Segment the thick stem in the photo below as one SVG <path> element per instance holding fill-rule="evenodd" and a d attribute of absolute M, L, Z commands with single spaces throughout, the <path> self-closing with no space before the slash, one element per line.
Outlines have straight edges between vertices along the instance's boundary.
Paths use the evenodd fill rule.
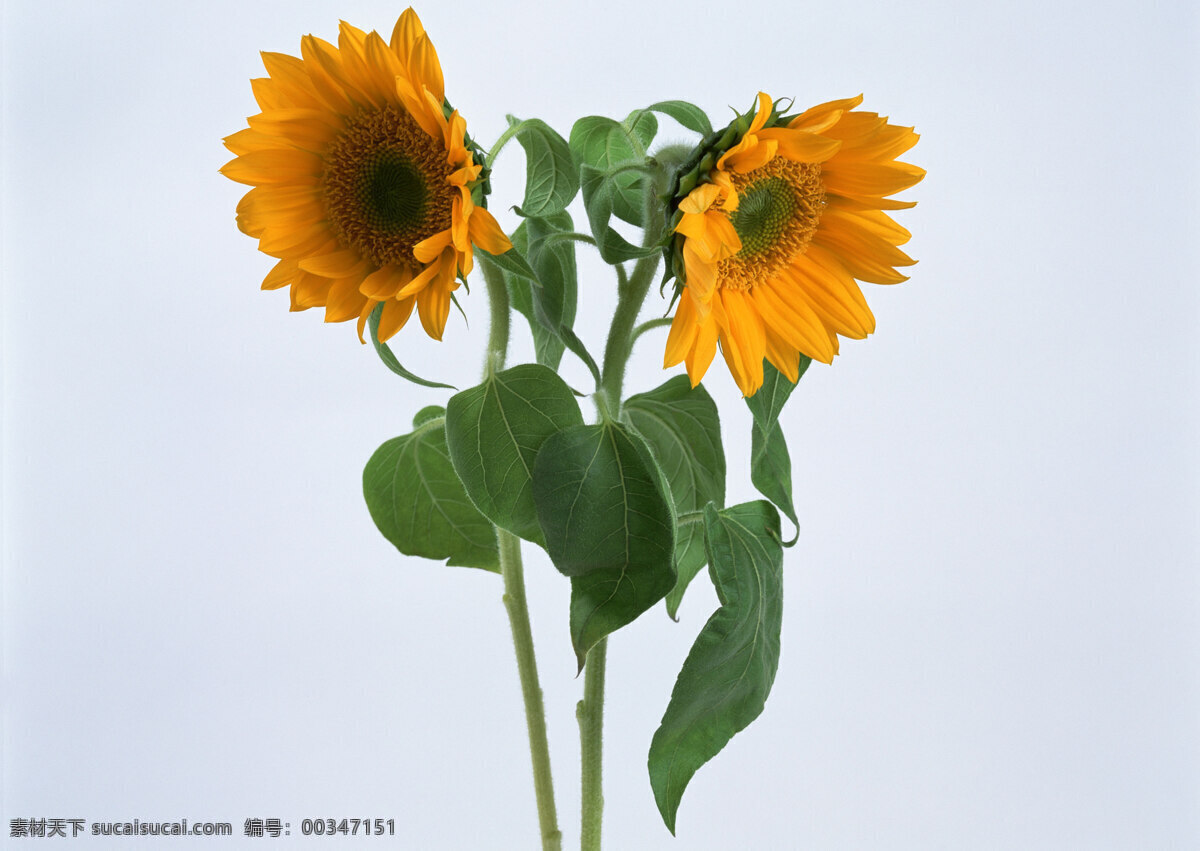
<path fill-rule="evenodd" d="M 603 739 L 603 714 L 607 639 L 601 639 L 586 655 L 584 697 L 577 705 L 577 716 L 580 732 L 582 760 L 581 794 L 582 800 L 581 851 L 601 851 L 603 804 L 602 771 Z"/>
<path fill-rule="evenodd" d="M 510 303 L 503 273 L 491 262 L 483 261 L 478 264 L 483 271 L 489 299 L 490 315 L 490 327 L 488 345 L 485 355 L 484 374 L 485 378 L 502 368 L 506 358 L 510 329 Z"/>
<path fill-rule="evenodd" d="M 500 566 L 504 584 L 503 601 L 509 617 L 524 705 L 529 739 L 540 833 L 543 851 L 561 851 L 561 833 L 558 828 L 551 772 L 543 696 L 538 675 L 524 582 L 519 538 L 496 526 Z M 503 367 L 507 351 L 510 323 L 509 299 L 503 276 L 490 262 L 479 263 L 483 269 L 489 297 L 491 323 L 484 372 L 485 378 Z"/>
<path fill-rule="evenodd" d="M 552 780 L 542 691 L 540 687 L 525 591 L 519 539 L 507 531 L 497 528 L 501 570 L 505 589 L 503 600 L 509 616 L 525 709 L 533 768 L 535 792 L 543 851 L 560 851 L 562 835 L 558 828 Z"/>

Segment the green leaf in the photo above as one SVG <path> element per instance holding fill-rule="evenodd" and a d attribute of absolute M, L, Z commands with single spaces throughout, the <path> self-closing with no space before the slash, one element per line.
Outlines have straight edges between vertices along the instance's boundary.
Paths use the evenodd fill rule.
<path fill-rule="evenodd" d="M 533 497 L 549 554 L 558 571 L 572 578 L 570 628 L 580 670 L 589 649 L 603 637 L 629 623 L 664 597 L 674 587 L 674 519 L 668 495 L 663 493 L 655 463 L 643 441 L 618 424 L 572 426 L 549 437 L 538 452 L 533 471 Z"/>
<path fill-rule="evenodd" d="M 623 174 L 644 172 L 644 167 L 633 162 L 607 170 L 602 170 L 586 164 L 580 166 L 581 184 L 585 207 L 591 229 L 601 256 L 606 262 L 613 264 L 657 254 L 666 241 L 673 234 L 668 234 L 655 245 L 644 247 L 635 246 L 608 224 L 614 213 L 616 182 Z"/>
<path fill-rule="evenodd" d="M 569 214 L 564 211 L 545 217 L 533 217 L 526 219 L 525 225 L 527 233 L 529 257 L 541 286 L 530 291 L 534 319 L 542 325 L 543 330 L 559 340 L 559 360 L 545 364 L 556 370 L 561 359 L 561 329 L 572 327 L 576 316 L 577 300 L 577 269 L 574 242 L 567 240 L 549 240 L 556 234 L 573 231 L 573 221 Z"/>
<path fill-rule="evenodd" d="M 440 408 L 435 416 L 427 407 L 417 414 L 415 432 L 386 441 L 370 458 L 363 472 L 363 490 L 369 511 L 379 531 L 403 554 L 447 561 L 447 565 L 476 567 L 498 572 L 499 562 L 494 526 L 472 504 L 451 464 Z"/>
<path fill-rule="evenodd" d="M 644 163 L 646 156 L 646 145 L 657 129 L 657 121 L 650 112 L 634 118 L 633 127 L 602 116 L 588 116 L 578 120 L 571 131 L 569 144 L 577 164 L 591 166 L 604 172 L 628 163 Z M 612 195 L 612 211 L 617 217 L 636 226 L 642 226 L 646 208 L 645 174 L 635 171 L 627 171 L 613 178 Z"/>
<path fill-rule="evenodd" d="M 390 370 L 413 383 L 432 388 L 458 389 L 452 385 L 437 382 L 422 378 L 416 375 L 402 366 L 387 344 L 380 342 L 378 335 L 379 322 L 383 307 L 382 303 L 376 306 L 368 317 L 369 337 L 380 359 Z"/>
<path fill-rule="evenodd" d="M 557 369 L 562 357 L 564 346 L 559 336 L 548 329 L 537 317 L 534 310 L 532 293 L 541 286 L 535 273 L 530 277 L 509 272 L 496 267 L 496 273 L 502 275 L 508 290 L 511 306 L 525 317 L 531 329 L 538 363 Z M 524 256 L 528 256 L 529 244 L 526 223 L 524 219 L 511 236 L 512 245 Z M 490 255 L 480 254 L 479 259 L 485 266 L 490 262 Z M 568 214 L 562 213 L 557 216 L 566 216 L 569 222 Z M 551 216 L 551 222 L 558 217 Z"/>
<path fill-rule="evenodd" d="M 509 121 L 517 125 L 516 138 L 526 152 L 526 189 L 520 212 L 525 216 L 543 216 L 562 212 L 580 189 L 577 172 L 567 142 L 555 131 L 540 119 L 528 119 L 521 122 L 509 115 Z"/>
<path fill-rule="evenodd" d="M 721 441 L 719 415 L 716 405 L 702 385 L 692 388 L 687 377 L 680 374 L 654 390 L 630 397 L 624 404 L 623 416 L 649 445 L 668 483 L 677 515 L 701 511 L 710 501 L 719 508 L 724 506 L 726 465 Z M 678 581 L 666 599 L 668 613 L 674 619 L 687 585 L 705 565 L 704 532 L 701 524 L 693 523 L 677 528 L 675 556 Z"/>
<path fill-rule="evenodd" d="M 577 401 L 569 388 L 553 370 L 539 364 L 524 364 L 492 375 L 480 385 L 458 393 L 449 401 L 446 416 L 446 438 L 452 464 L 473 504 L 495 524 L 523 538 L 540 544 L 544 542 L 533 501 L 531 473 L 538 451 L 548 437 L 566 427 L 584 424 Z"/>
<path fill-rule="evenodd" d="M 651 111 L 643 110 L 635 110 L 629 114 L 623 123 L 639 142 L 643 152 L 648 150 L 658 130 L 658 121 Z"/>
<path fill-rule="evenodd" d="M 658 112 L 669 116 L 686 128 L 706 137 L 714 132 L 707 115 L 698 107 L 691 103 L 680 100 L 670 100 L 656 103 L 646 108 L 646 111 Z"/>
<path fill-rule="evenodd" d="M 797 530 L 796 534 L 786 545 L 794 544 L 798 536 L 798 519 L 793 505 L 790 456 L 783 431 L 777 419 L 796 384 L 792 383 L 769 362 L 764 362 L 764 383 L 754 395 L 745 399 L 753 417 L 751 451 L 751 479 L 756 489 L 774 503 L 789 519 Z M 801 355 L 797 383 L 811 363 L 811 359 Z"/>
<path fill-rule="evenodd" d="M 705 508 L 705 527 L 711 574 L 721 606 L 704 626 L 683 665 L 661 723 L 651 742 L 648 765 L 651 783 L 659 810 L 668 829 L 674 834 L 678 808 L 686 786 L 697 770 L 761 714 L 775 677 L 779 661 L 782 608 L 782 549 L 779 539 L 779 513 L 766 501 L 757 501 L 718 511 L 712 505 Z"/>
<path fill-rule="evenodd" d="M 514 244 L 513 248 L 501 254 L 494 255 L 477 246 L 475 248 L 475 257 L 482 262 L 489 262 L 509 275 L 520 277 L 537 284 L 537 277 L 525 256 L 528 249 L 524 246 L 519 248 Z"/>

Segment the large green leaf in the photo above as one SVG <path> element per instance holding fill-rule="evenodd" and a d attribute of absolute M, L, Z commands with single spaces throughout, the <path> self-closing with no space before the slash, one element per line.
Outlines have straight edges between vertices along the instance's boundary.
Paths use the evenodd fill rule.
<path fill-rule="evenodd" d="M 448 565 L 467 566 L 499 571 L 499 564 L 495 528 L 472 504 L 452 466 L 448 453 L 442 411 L 425 407 L 414 419 L 414 432 L 386 441 L 370 458 L 363 472 L 363 489 L 370 515 L 382 534 L 404 554 L 446 561 Z"/>
<path fill-rule="evenodd" d="M 589 116 L 579 119 L 571 130 L 569 145 L 578 165 L 586 164 L 603 171 L 631 162 L 642 163 L 646 156 L 646 147 L 657 128 L 657 122 L 652 113 L 646 112 L 635 117 L 634 124 L 628 125 L 603 116 Z M 612 194 L 613 214 L 635 226 L 642 226 L 646 208 L 646 196 L 645 175 L 635 170 L 621 174 L 613 179 Z"/>
<path fill-rule="evenodd" d="M 508 120 L 517 125 L 516 138 L 526 152 L 526 189 L 520 212 L 525 216 L 544 216 L 560 212 L 565 209 L 579 190 L 578 174 L 568 144 L 556 131 L 539 119 L 518 120 L 509 115 Z"/>
<path fill-rule="evenodd" d="M 745 399 L 753 417 L 751 451 L 751 480 L 755 487 L 784 513 L 798 530 L 798 520 L 793 503 L 790 456 L 783 431 L 778 421 L 779 415 L 796 385 L 769 363 L 764 362 L 764 383 L 754 395 Z M 797 383 L 811 363 L 811 359 L 801 355 Z M 795 536 L 787 544 L 795 543 Z"/>
<path fill-rule="evenodd" d="M 525 364 L 491 375 L 481 385 L 462 391 L 449 400 L 446 416 L 446 439 L 453 466 L 473 503 L 495 524 L 534 543 L 543 543 L 532 493 L 532 470 L 538 451 L 549 436 L 566 427 L 583 424 L 583 417 L 572 391 L 553 370 L 539 364 Z"/>
<path fill-rule="evenodd" d="M 696 771 L 762 712 L 776 674 L 779 659 L 782 606 L 782 551 L 777 510 L 763 500 L 718 511 L 712 506 L 705 508 L 705 527 L 711 574 L 721 606 L 704 626 L 683 665 L 661 723 L 652 740 L 648 760 L 651 785 L 664 822 L 674 834 L 678 809 L 684 790 Z"/>
<path fill-rule="evenodd" d="M 718 408 L 703 386 L 691 387 L 687 377 L 680 374 L 654 390 L 630 397 L 624 404 L 623 415 L 634 429 L 646 440 L 667 480 L 677 515 L 700 512 L 710 501 L 719 508 L 724 506 L 726 466 L 721 440 Z M 678 581 L 666 599 L 668 613 L 674 618 L 688 584 L 706 563 L 703 526 L 699 523 L 690 523 L 677 529 L 675 555 Z"/>
<path fill-rule="evenodd" d="M 573 643 L 581 669 L 588 650 L 603 637 L 625 625 L 662 599 L 675 584 L 674 551 L 674 518 L 669 496 L 664 493 L 653 457 L 641 439 L 618 424 L 605 424 L 567 428 L 546 439 L 536 457 L 533 474 L 533 496 L 548 551 L 558 571 L 572 578 L 570 625 Z"/>

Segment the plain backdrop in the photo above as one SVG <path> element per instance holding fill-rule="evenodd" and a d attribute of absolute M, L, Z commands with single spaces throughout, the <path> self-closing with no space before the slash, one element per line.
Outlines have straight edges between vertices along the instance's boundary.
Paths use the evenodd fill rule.
<path fill-rule="evenodd" d="M 584 114 L 617 116 L 667 97 L 693 100 L 721 122 L 763 90 L 805 105 L 865 92 L 866 105 L 923 134 L 908 159 L 929 170 L 900 221 L 914 233 L 912 280 L 894 288 L 866 286 L 879 331 L 806 375 L 783 417 L 793 456 L 800 543 L 786 553 L 782 666 L 764 714 L 697 775 L 683 798 L 676 840 L 662 827 L 648 783 L 645 753 L 689 646 L 717 603 L 708 581 L 697 579 L 675 624 L 657 606 L 611 640 L 605 744 L 606 847 L 617 849 L 1160 849 L 1200 847 L 1200 681 L 1198 485 L 1198 14 L 1193 2 L 844 3 L 463 3 L 418 7 L 444 65 L 448 94 L 486 148 L 512 115 L 543 118 L 564 134 Z M 3 824 L 14 818 L 231 821 L 235 839 L 78 841 L 81 848 L 161 845 L 517 849 L 537 847 L 533 794 L 515 665 L 497 575 L 402 557 L 376 532 L 361 498 L 361 467 L 380 442 L 408 430 L 414 412 L 448 396 L 393 377 L 347 325 L 324 325 L 319 311 L 289 315 L 286 293 L 258 291 L 271 262 L 233 224 L 242 188 L 216 173 L 231 156 L 219 144 L 255 111 L 248 78 L 263 75 L 258 50 L 298 53 L 301 34 L 336 38 L 338 18 L 388 34 L 403 6 L 377 2 L 5 2 L 3 15 Z M 529 545 L 527 573 L 566 848 L 578 843 L 578 696 L 567 626 L 568 583 Z M 395 349 L 412 370 L 468 387 L 478 379 L 488 310 L 478 289 L 439 345 L 406 328 Z M 720 361 L 705 382 L 722 407 L 731 503 L 749 498 L 749 417 Z M 598 351 L 615 298 L 612 276 L 581 247 L 580 336 Z M 395 818 L 397 838 L 301 839 L 301 818 Z M 492 207 L 509 230 L 522 194 L 524 159 L 515 145 L 498 158 Z M 661 331 L 638 344 L 628 390 L 663 382 Z M 290 821 L 290 841 L 240 838 L 249 817 Z M 530 354 L 529 334 L 517 324 L 512 363 Z M 563 373 L 582 387 L 587 374 L 568 356 Z M 661 141 L 693 138 L 664 119 Z M 653 295 L 646 318 L 666 309 Z"/>

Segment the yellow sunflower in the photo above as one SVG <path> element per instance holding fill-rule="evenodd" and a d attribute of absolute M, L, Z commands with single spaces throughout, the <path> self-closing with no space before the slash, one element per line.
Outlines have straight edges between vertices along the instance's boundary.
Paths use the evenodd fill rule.
<path fill-rule="evenodd" d="M 376 32 L 366 33 L 342 21 L 337 46 L 310 35 L 301 39 L 301 58 L 277 53 L 262 53 L 268 77 L 251 80 L 260 113 L 247 119 L 250 126 L 224 140 L 236 157 L 220 170 L 228 178 L 253 187 L 237 206 L 237 222 L 243 232 L 259 239 L 259 249 L 279 260 L 261 285 L 270 290 L 290 285 L 292 311 L 324 306 L 328 323 L 358 319 L 359 335 L 369 314 L 382 302 L 378 336 L 385 341 L 407 322 L 415 305 L 427 334 L 441 340 L 453 292 L 472 270 L 474 245 L 496 255 L 512 247 L 493 216 L 483 207 L 486 178 L 481 155 L 466 135 L 465 120 L 445 102 L 442 71 L 434 48 L 416 14 L 410 8 L 400 16 L 388 43 Z"/>
<path fill-rule="evenodd" d="M 919 182 L 925 171 L 894 159 L 917 143 L 913 128 L 897 127 L 875 113 L 855 111 L 862 96 L 822 104 L 792 118 L 778 116 L 768 95 L 759 93 L 756 113 L 737 120 L 719 137 L 697 151 L 692 173 L 682 175 L 674 228 L 675 273 L 684 283 L 666 346 L 665 367 L 684 362 L 693 386 L 700 381 L 713 359 L 718 343 L 738 387 L 749 397 L 763 384 L 763 357 L 791 380 L 797 381 L 800 354 L 829 364 L 838 350 L 838 335 L 861 340 L 874 330 L 875 320 L 855 280 L 891 285 L 907 279 L 894 268 L 915 263 L 899 248 L 911 235 L 882 211 L 909 208 L 915 204 L 885 198 Z"/>

